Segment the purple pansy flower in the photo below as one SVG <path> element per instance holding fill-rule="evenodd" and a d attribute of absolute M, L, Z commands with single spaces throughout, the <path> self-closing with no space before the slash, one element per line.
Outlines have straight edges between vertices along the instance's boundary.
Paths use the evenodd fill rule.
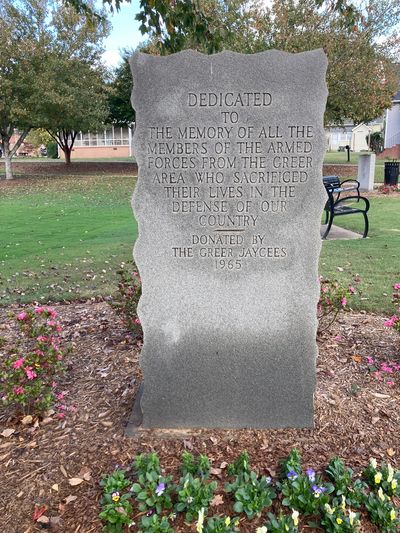
<path fill-rule="evenodd" d="M 165 483 L 160 483 L 156 488 L 155 492 L 157 496 L 161 496 L 164 492 L 166 487 Z"/>
<path fill-rule="evenodd" d="M 292 470 L 287 474 L 287 478 L 291 480 L 295 480 L 298 476 L 298 474 L 293 470 Z"/>
<path fill-rule="evenodd" d="M 317 498 L 323 493 L 326 491 L 326 488 L 322 486 L 319 486 L 314 484 L 311 488 L 314 493 L 315 497 Z"/>
<path fill-rule="evenodd" d="M 306 475 L 307 475 L 310 482 L 315 482 L 315 471 L 312 469 L 307 469 L 306 471 Z"/>

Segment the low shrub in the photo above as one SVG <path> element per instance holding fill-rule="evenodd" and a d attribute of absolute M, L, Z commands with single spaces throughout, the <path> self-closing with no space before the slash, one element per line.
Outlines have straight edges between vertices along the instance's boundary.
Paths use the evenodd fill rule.
<path fill-rule="evenodd" d="M 56 402 L 56 379 L 65 371 L 64 358 L 69 349 L 65 347 L 61 335 L 62 327 L 58 320 L 56 311 L 48 307 L 36 307 L 36 308 L 24 310 L 14 317 L 19 327 L 20 337 L 16 343 L 7 348 L 7 355 L 0 368 L 0 393 L 4 404 L 13 406 L 24 414 L 38 414 L 50 408 Z"/>
<path fill-rule="evenodd" d="M 137 271 L 136 266 L 132 261 L 127 264 L 123 264 L 117 274 L 119 279 L 117 292 L 113 297 L 110 303 L 112 307 L 121 318 L 125 326 L 136 340 L 140 340 L 143 336 L 143 334 L 140 320 L 137 314 L 137 307 L 141 294 L 142 289 L 140 277 Z"/>
<path fill-rule="evenodd" d="M 344 286 L 335 280 L 333 281 L 319 277 L 320 287 L 320 297 L 317 306 L 317 314 L 319 323 L 318 330 L 320 332 L 327 330 L 332 326 L 341 311 L 348 309 L 348 303 L 352 296 L 356 291 L 353 286 Z"/>

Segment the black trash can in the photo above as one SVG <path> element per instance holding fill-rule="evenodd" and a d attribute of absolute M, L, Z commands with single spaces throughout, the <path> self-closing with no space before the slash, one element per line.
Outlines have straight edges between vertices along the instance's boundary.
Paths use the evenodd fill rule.
<path fill-rule="evenodd" d="M 392 161 L 394 162 L 385 162 L 384 169 L 384 184 L 386 185 L 393 186 L 397 186 L 398 182 L 399 175 L 399 171 L 400 163 L 398 162 Z"/>

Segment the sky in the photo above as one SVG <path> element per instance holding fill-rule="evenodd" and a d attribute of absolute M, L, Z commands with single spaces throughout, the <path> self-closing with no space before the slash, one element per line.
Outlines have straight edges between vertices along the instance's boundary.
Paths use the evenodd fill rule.
<path fill-rule="evenodd" d="M 105 52 L 103 55 L 103 62 L 110 67 L 116 67 L 120 61 L 120 50 L 127 48 L 136 48 L 143 38 L 138 28 L 140 23 L 135 20 L 135 16 L 139 11 L 139 0 L 132 0 L 131 4 L 123 3 L 119 12 L 109 13 L 108 18 L 112 26 L 109 37 L 105 41 Z"/>

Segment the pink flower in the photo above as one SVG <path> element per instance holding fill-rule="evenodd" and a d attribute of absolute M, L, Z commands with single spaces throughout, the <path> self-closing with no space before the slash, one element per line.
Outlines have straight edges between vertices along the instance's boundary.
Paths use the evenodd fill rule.
<path fill-rule="evenodd" d="M 17 315 L 17 319 L 21 321 L 25 320 L 27 316 L 28 316 L 26 312 L 22 311 L 24 312 L 21 312 Z"/>
<path fill-rule="evenodd" d="M 23 357 L 15 361 L 12 365 L 13 368 L 16 369 L 20 368 L 23 364 L 25 360 Z"/>
<path fill-rule="evenodd" d="M 381 375 L 379 371 L 375 371 L 374 373 L 373 371 L 373 374 L 377 380 L 378 379 L 380 382 L 382 379 Z"/>
<path fill-rule="evenodd" d="M 21 386 L 16 386 L 18 387 L 14 387 L 13 390 L 14 394 L 19 395 L 20 395 L 24 393 L 24 388 Z"/>
<path fill-rule="evenodd" d="M 381 369 L 383 372 L 392 373 L 393 373 L 393 369 L 385 363 L 382 363 L 381 365 Z"/>
<path fill-rule="evenodd" d="M 341 304 L 343 307 L 347 305 L 347 301 L 346 297 L 343 297 L 341 300 Z"/>
<path fill-rule="evenodd" d="M 34 311 L 36 314 L 40 314 L 44 312 L 45 311 L 44 307 L 36 307 L 34 310 Z"/>
<path fill-rule="evenodd" d="M 322 286 L 321 288 L 321 292 L 324 293 L 328 292 L 328 288 L 326 286 Z"/>
<path fill-rule="evenodd" d="M 334 337 L 334 341 L 335 340 L 339 342 L 343 339 L 342 338 L 341 335 L 337 335 Z"/>
<path fill-rule="evenodd" d="M 57 312 L 54 310 L 50 308 L 47 309 L 47 310 L 52 318 L 56 318 L 57 316 Z"/>
<path fill-rule="evenodd" d="M 37 341 L 40 342 L 47 342 L 48 339 L 46 339 L 48 338 L 42 335 L 41 335 L 37 337 Z"/>
<path fill-rule="evenodd" d="M 57 354 L 57 360 L 60 361 L 64 358 L 63 357 L 61 354 Z"/>
<path fill-rule="evenodd" d="M 389 380 L 385 383 L 387 383 L 387 385 L 392 386 L 396 383 L 393 382 L 395 381 Z"/>
<path fill-rule="evenodd" d="M 51 385 L 53 389 L 54 388 L 57 387 L 57 382 L 53 381 Z"/>
<path fill-rule="evenodd" d="M 24 370 L 27 376 L 28 380 L 32 380 L 37 377 L 37 375 L 35 371 L 33 371 L 32 367 L 25 367 L 25 369 Z"/>
<path fill-rule="evenodd" d="M 60 400 L 64 398 L 65 394 L 66 393 L 62 392 L 58 394 L 57 393 L 56 398 L 58 400 Z"/>
<path fill-rule="evenodd" d="M 354 294 L 356 291 L 354 287 L 353 286 L 349 286 L 349 290 L 350 294 Z"/>
<path fill-rule="evenodd" d="M 65 413 L 61 412 L 62 413 L 57 413 L 57 417 L 61 419 L 65 418 Z"/>
<path fill-rule="evenodd" d="M 369 365 L 373 365 L 374 363 L 374 359 L 372 357 L 368 356 L 366 358 L 368 366 Z"/>
<path fill-rule="evenodd" d="M 60 404 L 59 409 L 63 411 L 66 410 L 67 410 L 67 406 L 65 405 L 61 405 Z"/>
<path fill-rule="evenodd" d="M 141 324 L 141 322 L 139 318 L 136 318 L 134 321 L 135 324 Z"/>
<path fill-rule="evenodd" d="M 400 290 L 400 283 L 395 283 L 397 284 L 394 284 L 393 288 L 396 290 Z"/>
<path fill-rule="evenodd" d="M 58 324 L 53 320 L 48 320 L 47 323 L 48 326 L 50 327 L 54 327 Z"/>
<path fill-rule="evenodd" d="M 44 352 L 42 350 L 38 349 L 34 350 L 34 351 L 37 355 L 42 356 L 44 355 Z"/>
<path fill-rule="evenodd" d="M 393 315 L 391 318 L 384 322 L 384 326 L 387 327 L 393 327 L 396 322 L 397 322 L 398 318 L 396 315 Z"/>

